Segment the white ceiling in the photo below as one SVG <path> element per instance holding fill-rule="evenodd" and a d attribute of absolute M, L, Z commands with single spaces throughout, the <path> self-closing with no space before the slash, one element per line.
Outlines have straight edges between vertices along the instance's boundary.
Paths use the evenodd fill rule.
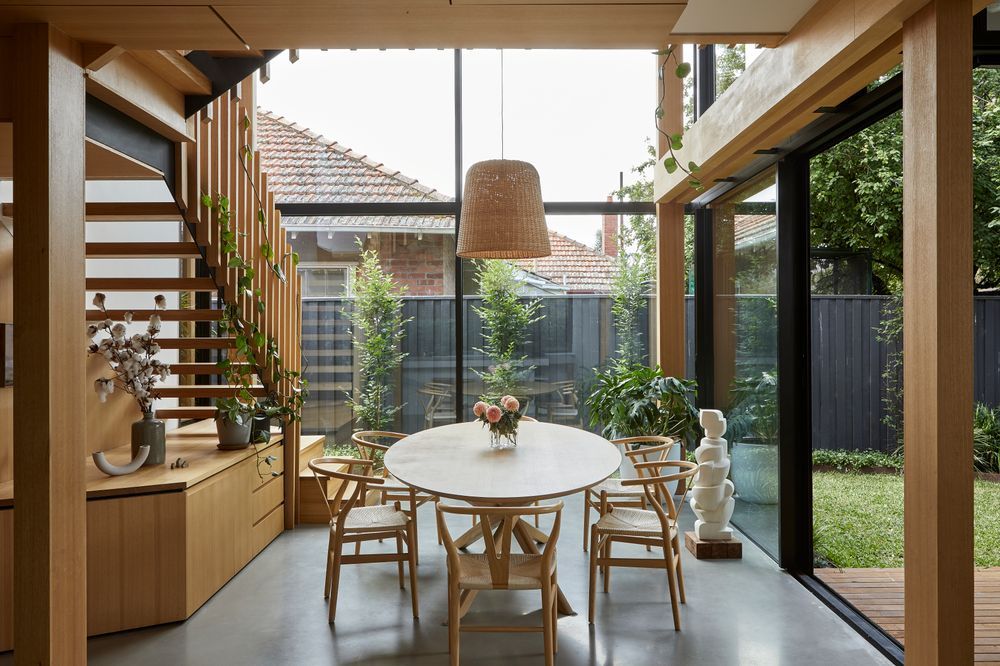
<path fill-rule="evenodd" d="M 673 34 L 717 34 L 722 33 L 759 34 L 788 33 L 814 4 L 816 0 L 690 0 L 674 28 Z"/>

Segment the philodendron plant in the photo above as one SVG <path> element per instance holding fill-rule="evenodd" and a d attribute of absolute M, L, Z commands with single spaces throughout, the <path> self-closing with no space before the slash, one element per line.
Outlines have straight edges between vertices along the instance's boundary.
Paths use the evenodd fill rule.
<path fill-rule="evenodd" d="M 727 417 L 728 425 L 728 436 L 731 442 L 738 443 L 749 439 L 757 443 L 778 445 L 778 418 L 777 373 L 764 371 L 759 375 L 736 380 L 732 389 L 733 401 Z"/>
<path fill-rule="evenodd" d="M 590 412 L 590 424 L 595 427 L 600 426 L 605 437 L 616 438 L 645 435 L 657 435 L 675 437 L 692 446 L 699 435 L 698 412 L 691 401 L 697 391 L 695 381 L 664 376 L 659 366 L 653 368 L 640 364 L 624 364 L 614 363 L 606 369 L 597 372 L 595 385 L 586 402 Z"/>

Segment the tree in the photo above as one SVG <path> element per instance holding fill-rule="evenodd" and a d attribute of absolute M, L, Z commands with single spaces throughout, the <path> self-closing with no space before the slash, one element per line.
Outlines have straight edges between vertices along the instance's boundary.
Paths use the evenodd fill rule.
<path fill-rule="evenodd" d="M 902 272 L 902 116 L 897 112 L 811 159 L 811 242 L 813 246 L 870 252 L 873 265 L 873 280 L 876 293 L 890 294 L 901 290 Z M 978 69 L 973 72 L 973 207 L 974 239 L 973 252 L 975 285 L 978 290 L 1000 288 L 1000 72 L 992 69 Z"/>
<path fill-rule="evenodd" d="M 402 317 L 402 297 L 406 289 L 404 285 L 398 285 L 392 275 L 382 270 L 376 249 L 361 251 L 361 262 L 354 275 L 355 295 L 353 308 L 348 314 L 352 327 L 352 341 L 358 357 L 360 380 L 359 396 L 349 395 L 348 402 L 358 420 L 369 430 L 386 430 L 403 405 L 395 406 L 391 404 L 392 376 L 406 356 L 401 347 L 405 332 L 404 326 L 411 319 Z"/>
<path fill-rule="evenodd" d="M 487 356 L 493 362 L 486 371 L 477 371 L 485 384 L 485 394 L 481 397 L 488 401 L 494 401 L 505 395 L 511 394 L 516 395 L 523 378 L 533 367 L 524 367 L 526 355 L 514 356 L 524 342 L 528 327 L 542 319 L 544 315 L 539 314 L 542 307 L 540 299 L 522 300 L 519 293 L 519 271 L 511 262 L 502 260 L 484 260 L 477 263 L 477 273 L 482 299 L 482 306 L 473 308 L 482 321 L 484 342 L 483 348 L 474 350 Z"/>

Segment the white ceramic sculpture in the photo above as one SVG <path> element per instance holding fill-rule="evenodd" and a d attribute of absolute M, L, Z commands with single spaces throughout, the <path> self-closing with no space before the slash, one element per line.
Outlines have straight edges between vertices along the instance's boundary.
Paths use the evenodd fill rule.
<path fill-rule="evenodd" d="M 726 431 L 726 420 L 720 410 L 700 410 L 700 422 L 706 434 L 695 452 L 698 469 L 691 492 L 690 504 L 697 518 L 694 527 L 695 536 L 701 540 L 729 541 L 734 537 L 729 524 L 735 504 L 733 497 L 734 487 L 733 482 L 727 479 L 731 464 L 727 452 L 727 442 L 723 437 Z"/>
<path fill-rule="evenodd" d="M 127 465 L 121 466 L 114 465 L 107 461 L 104 452 L 97 452 L 92 454 L 93 461 L 100 471 L 110 476 L 117 476 L 130 474 L 139 469 L 148 458 L 150 451 L 150 446 L 146 445 L 139 446 L 138 454 Z"/>

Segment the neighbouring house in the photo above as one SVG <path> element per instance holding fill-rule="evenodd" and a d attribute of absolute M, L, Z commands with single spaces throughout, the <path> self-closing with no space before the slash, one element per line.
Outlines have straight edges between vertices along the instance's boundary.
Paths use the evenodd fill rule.
<path fill-rule="evenodd" d="M 283 217 L 283 223 L 299 253 L 303 297 L 332 297 L 351 293 L 351 268 L 358 263 L 358 238 L 366 248 L 377 248 L 383 265 L 412 296 L 434 296 L 454 293 L 454 219 L 449 216 L 410 216 L 331 216 Z M 345 203 L 450 201 L 454 199 L 373 159 L 273 113 L 259 110 L 257 116 L 257 133 L 262 164 L 278 203 Z M 597 294 L 609 292 L 615 263 L 618 216 L 609 215 L 602 222 L 601 252 L 557 232 L 550 231 L 551 257 L 518 261 L 527 294 Z"/>

